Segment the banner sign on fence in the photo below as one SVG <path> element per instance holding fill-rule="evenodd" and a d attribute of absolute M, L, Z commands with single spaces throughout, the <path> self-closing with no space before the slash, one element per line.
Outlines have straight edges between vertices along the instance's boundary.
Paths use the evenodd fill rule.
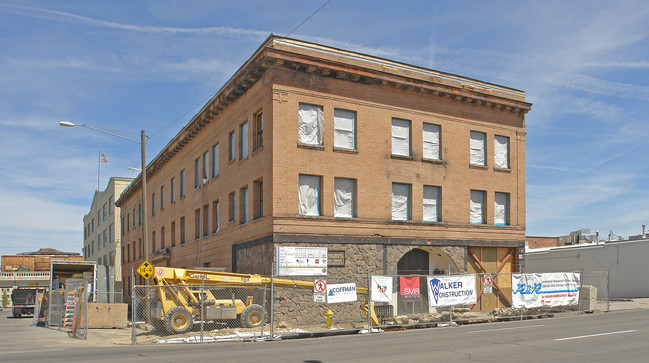
<path fill-rule="evenodd" d="M 327 247 L 301 247 L 279 246 L 276 249 L 276 257 L 277 265 L 276 272 L 278 275 L 303 276 L 327 276 Z"/>
<path fill-rule="evenodd" d="M 477 302 L 476 281 L 476 277 L 473 273 L 472 275 L 450 276 L 428 276 L 427 282 L 430 306 L 442 306 L 461 305 L 474 304 Z"/>
<path fill-rule="evenodd" d="M 350 302 L 357 301 L 356 283 L 346 283 L 344 284 L 329 284 L 326 286 L 327 296 L 327 303 L 335 303 Z"/>
<path fill-rule="evenodd" d="M 375 302 L 385 302 L 392 303 L 392 284 L 393 278 L 390 276 L 372 276 L 371 281 L 372 286 L 371 293 L 371 300 Z"/>
<path fill-rule="evenodd" d="M 580 273 L 538 273 L 536 274 L 512 274 L 512 304 L 514 308 L 525 307 L 557 306 L 570 305 L 577 305 L 579 302 Z"/>
<path fill-rule="evenodd" d="M 400 276 L 400 289 L 401 301 L 419 301 L 420 297 L 420 281 L 419 276 Z"/>

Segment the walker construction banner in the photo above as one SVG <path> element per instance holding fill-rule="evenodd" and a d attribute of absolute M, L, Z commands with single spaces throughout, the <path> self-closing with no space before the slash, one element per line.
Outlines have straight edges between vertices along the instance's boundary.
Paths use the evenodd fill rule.
<path fill-rule="evenodd" d="M 392 298 L 393 280 L 392 276 L 372 276 L 371 282 L 372 286 L 371 295 L 371 300 L 375 302 L 385 302 L 392 303 Z"/>
<path fill-rule="evenodd" d="M 476 280 L 476 275 L 472 275 L 450 276 L 428 276 L 427 281 L 429 300 L 430 307 L 439 306 L 464 305 L 477 303 Z"/>
<path fill-rule="evenodd" d="M 532 308 L 530 307 L 553 306 L 577 305 L 579 301 L 580 277 L 580 273 L 539 273 L 535 274 L 512 274 L 512 305 L 516 308 L 523 307 Z"/>

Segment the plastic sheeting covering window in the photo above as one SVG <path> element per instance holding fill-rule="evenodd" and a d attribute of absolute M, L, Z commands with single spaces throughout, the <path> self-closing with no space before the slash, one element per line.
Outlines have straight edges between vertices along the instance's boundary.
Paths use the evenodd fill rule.
<path fill-rule="evenodd" d="M 392 154 L 402 156 L 410 156 L 410 121 L 406 120 L 393 118 L 392 121 Z"/>
<path fill-rule="evenodd" d="M 334 109 L 334 148 L 355 149 L 355 126 L 356 112 L 338 109 Z"/>
<path fill-rule="evenodd" d="M 248 123 L 246 122 L 241 125 L 240 130 L 240 159 L 244 159 L 248 157 Z"/>
<path fill-rule="evenodd" d="M 334 217 L 350 218 L 354 217 L 354 196 L 355 182 L 353 179 L 335 178 L 334 183 Z"/>
<path fill-rule="evenodd" d="M 423 186 L 423 220 L 431 222 L 438 222 L 439 220 L 438 212 L 439 200 L 439 187 L 433 186 Z"/>
<path fill-rule="evenodd" d="M 322 145 L 323 139 L 323 127 L 324 119 L 322 106 L 306 104 L 299 104 L 299 142 L 304 144 L 317 145 Z"/>
<path fill-rule="evenodd" d="M 470 224 L 484 224 L 484 191 L 471 190 L 470 203 Z"/>
<path fill-rule="evenodd" d="M 483 166 L 486 165 L 485 148 L 485 143 L 486 137 L 485 133 L 474 131 L 470 131 L 470 165 L 479 165 Z"/>
<path fill-rule="evenodd" d="M 320 216 L 320 208 L 319 204 L 320 198 L 320 176 L 299 175 L 299 188 L 298 192 L 299 204 L 299 211 L 300 215 L 311 216 Z"/>
<path fill-rule="evenodd" d="M 509 169 L 509 138 L 505 136 L 496 135 L 494 139 L 494 167 L 498 168 Z"/>
<path fill-rule="evenodd" d="M 494 225 L 507 225 L 507 217 L 508 193 L 502 193 L 496 192 L 494 198 Z"/>
<path fill-rule="evenodd" d="M 441 126 L 427 123 L 423 123 L 423 159 L 439 160 L 441 159 L 440 152 L 440 127 Z"/>
<path fill-rule="evenodd" d="M 404 184 L 392 183 L 392 220 L 409 220 L 409 205 L 410 187 L 408 184 Z"/>

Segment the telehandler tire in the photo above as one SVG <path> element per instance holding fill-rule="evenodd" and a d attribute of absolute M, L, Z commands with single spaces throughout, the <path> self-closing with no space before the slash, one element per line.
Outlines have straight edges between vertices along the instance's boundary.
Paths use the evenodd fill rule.
<path fill-rule="evenodd" d="M 251 304 L 244 309 L 240 316 L 240 321 L 242 326 L 246 328 L 256 328 L 267 322 L 267 314 L 265 310 L 261 305 L 255 304 Z"/>
<path fill-rule="evenodd" d="M 173 334 L 182 334 L 192 329 L 193 323 L 193 319 L 192 315 L 189 310 L 184 307 L 180 306 L 176 306 L 168 311 L 165 317 L 165 324 L 168 331 Z"/>

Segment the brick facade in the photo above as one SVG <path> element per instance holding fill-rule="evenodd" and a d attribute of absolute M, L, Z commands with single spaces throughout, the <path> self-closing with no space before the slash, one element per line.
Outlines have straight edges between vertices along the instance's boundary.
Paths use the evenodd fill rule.
<path fill-rule="evenodd" d="M 149 260 L 155 265 L 182 267 L 222 267 L 229 271 L 270 274 L 275 245 L 322 246 L 346 251 L 345 267 L 333 267 L 331 271 L 339 274 L 394 273 L 400 257 L 417 247 L 443 257 L 436 269 L 466 270 L 466 246 L 523 247 L 525 238 L 525 115 L 531 107 L 522 91 L 319 45 L 271 36 L 225 85 L 147 167 Z M 323 114 L 322 143 L 314 146 L 299 143 L 299 104 L 320 105 Z M 299 214 L 299 175 L 319 176 L 319 216 L 306 216 Z M 334 147 L 334 110 L 355 111 L 355 146 L 352 150 Z M 140 222 L 126 229 L 123 239 L 124 275 L 143 262 Z M 334 218 L 334 178 L 354 179 L 353 218 Z M 405 157 L 392 155 L 392 118 L 409 120 L 411 154 Z M 409 185 L 408 221 L 395 221 L 392 217 L 392 183 Z M 440 126 L 440 160 L 424 160 L 422 134 L 425 123 Z M 117 202 L 123 214 L 139 214 L 141 180 L 139 176 Z M 437 222 L 423 222 L 423 186 L 439 187 Z M 482 132 L 486 137 L 486 165 L 470 166 L 470 131 Z M 469 209 L 471 190 L 484 191 L 484 223 L 471 225 Z M 494 139 L 496 135 L 508 137 L 508 168 L 494 167 Z M 494 225 L 494 193 L 507 194 L 506 224 Z M 194 233 L 207 208 L 207 233 Z M 263 120 L 262 145 L 258 145 L 256 121 L 261 113 Z M 213 175 L 213 146 L 218 144 L 218 175 Z M 206 183 L 201 183 L 205 152 L 209 168 Z M 234 134 L 234 160 L 229 160 L 230 134 Z M 240 148 L 245 123 L 248 131 L 247 143 Z M 197 160 L 200 166 L 197 188 L 195 168 Z M 184 170 L 184 196 L 179 181 Z M 160 193 L 164 193 L 164 206 L 160 204 Z M 218 224 L 214 217 L 218 201 Z M 183 219 L 185 238 L 181 235 Z"/>

